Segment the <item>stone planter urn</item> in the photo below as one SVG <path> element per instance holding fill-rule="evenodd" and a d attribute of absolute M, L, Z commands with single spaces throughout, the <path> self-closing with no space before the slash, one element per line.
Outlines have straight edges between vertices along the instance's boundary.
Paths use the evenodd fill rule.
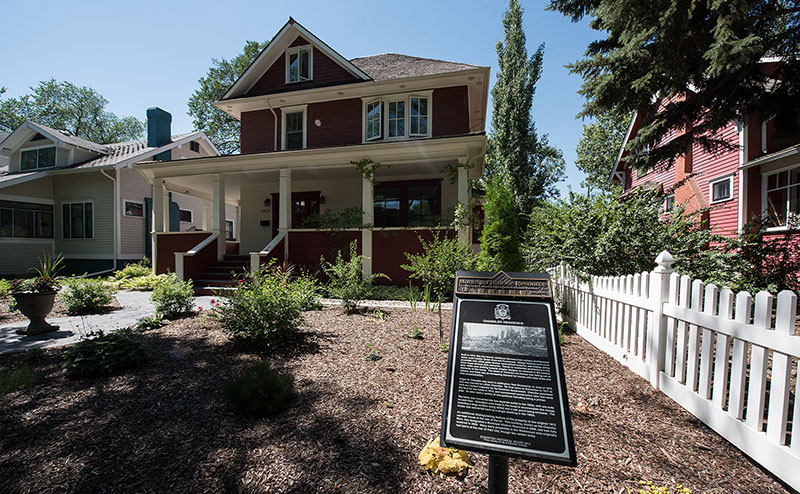
<path fill-rule="evenodd" d="M 26 329 L 22 329 L 15 331 L 19 334 L 32 335 L 52 332 L 58 330 L 59 326 L 49 324 L 45 319 L 50 313 L 54 304 L 55 297 L 58 291 L 48 291 L 46 292 L 15 292 L 12 294 L 16 301 L 18 310 L 30 320 L 30 322 Z"/>

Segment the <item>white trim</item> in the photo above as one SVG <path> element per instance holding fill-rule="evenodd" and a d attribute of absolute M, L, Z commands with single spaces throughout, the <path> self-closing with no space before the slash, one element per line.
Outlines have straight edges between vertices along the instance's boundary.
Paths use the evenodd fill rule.
<path fill-rule="evenodd" d="M 144 202 L 141 201 L 131 200 L 123 198 L 122 216 L 130 218 L 137 218 L 144 219 L 145 215 L 145 207 Z M 138 204 L 142 206 L 142 215 L 140 216 L 127 214 L 127 210 L 126 203 Z"/>
<path fill-rule="evenodd" d="M 179 208 L 179 223 L 193 223 L 193 210 L 191 209 L 183 209 Z M 184 212 L 188 212 L 190 217 L 190 219 L 188 220 L 184 220 L 180 218 L 180 214 Z"/>
<path fill-rule="evenodd" d="M 363 137 L 365 141 L 369 141 L 378 140 L 383 138 L 383 106 L 384 102 L 380 97 L 367 102 L 364 105 L 364 121 L 363 125 L 364 129 L 364 133 Z M 371 137 L 368 135 L 369 111 L 370 105 L 377 105 L 378 109 L 378 134 Z"/>
<path fill-rule="evenodd" d="M 787 179 L 787 185 L 784 187 L 776 187 L 774 190 L 786 189 L 786 205 L 787 217 L 785 219 L 787 224 L 783 226 L 766 227 L 766 232 L 783 232 L 791 230 L 788 224 L 788 217 L 791 211 L 790 204 L 791 198 L 790 189 L 793 187 L 800 187 L 800 184 L 791 184 L 791 170 L 800 168 L 800 165 L 796 164 L 789 165 L 761 174 L 761 186 L 762 192 L 761 196 L 762 200 L 761 211 L 762 217 L 766 215 L 767 211 L 768 177 L 785 172 L 789 172 Z"/>
<path fill-rule="evenodd" d="M 96 221 L 96 207 L 93 199 L 79 200 L 81 199 L 71 199 L 60 202 L 58 206 L 58 213 L 56 213 L 54 206 L 54 214 L 62 214 L 61 229 L 58 238 L 65 241 L 78 240 L 91 240 L 96 238 L 95 234 L 96 228 L 95 229 Z M 84 223 L 84 237 L 71 237 L 71 223 L 70 226 L 70 237 L 64 237 L 64 227 L 63 206 L 67 204 L 71 205 L 74 204 L 85 204 L 90 202 L 92 205 L 92 236 L 90 237 L 85 236 L 85 228 L 86 224 L 85 219 L 85 206 L 83 215 Z M 56 238 L 56 233 L 54 230 L 54 238 Z"/>
<path fill-rule="evenodd" d="M 728 174 L 728 175 L 714 179 L 709 181 L 709 204 L 715 204 L 729 201 L 734 198 L 734 192 L 733 187 L 734 183 L 733 179 L 735 174 Z M 718 184 L 724 181 L 729 181 L 729 193 L 728 197 L 721 199 L 714 200 L 713 193 L 714 185 Z"/>
<path fill-rule="evenodd" d="M 0 243 L 18 244 L 21 243 L 38 242 L 44 244 L 49 243 L 54 244 L 55 240 L 54 238 L 28 237 L 0 237 Z"/>
<path fill-rule="evenodd" d="M 634 113 L 632 117 L 622 144 L 619 151 L 614 165 L 611 173 L 608 180 L 608 184 L 612 183 L 618 168 L 624 151 L 627 143 L 629 139 L 635 122 L 637 117 L 638 113 Z M 624 176 L 620 184 L 624 188 Z"/>
<path fill-rule="evenodd" d="M 56 143 L 51 143 L 47 145 L 34 146 L 25 148 L 19 148 L 19 166 L 16 168 L 21 172 L 28 172 L 53 169 L 57 167 L 57 147 Z M 54 149 L 53 165 L 40 167 L 39 164 L 39 151 L 43 149 L 48 149 L 50 148 Z M 30 152 L 33 151 L 37 151 L 36 167 L 31 169 L 22 169 L 22 154 L 26 152 Z"/>
<path fill-rule="evenodd" d="M 418 91 L 368 96 L 362 97 L 362 144 L 378 141 L 383 142 L 415 140 L 428 138 L 432 137 L 433 120 L 432 116 L 433 112 L 433 90 L 427 90 L 423 91 Z M 427 98 L 427 132 L 424 134 L 411 134 L 411 98 Z M 387 105 L 391 102 L 405 101 L 404 120 L 404 136 L 389 137 L 389 127 Z M 367 106 L 379 100 L 381 104 L 381 136 L 368 139 L 366 132 Z"/>
<path fill-rule="evenodd" d="M 737 217 L 737 230 L 740 234 L 743 229 L 746 217 L 747 195 L 747 173 L 743 168 L 744 163 L 746 162 L 748 149 L 747 145 L 748 125 L 743 121 L 737 123 L 739 149 L 738 156 L 738 189 L 736 194 L 738 206 Z"/>
<path fill-rule="evenodd" d="M 287 48 L 284 53 L 285 63 L 285 84 L 294 84 L 304 82 L 313 81 L 313 47 L 310 43 L 305 45 L 299 45 Z M 294 81 L 290 81 L 290 66 L 289 59 L 291 54 L 297 54 L 298 60 L 298 80 Z M 308 54 L 308 77 L 304 79 L 300 73 L 300 55 L 301 51 L 306 51 Z"/>
<path fill-rule="evenodd" d="M 54 205 L 54 201 L 51 199 L 39 198 L 31 196 L 22 196 L 7 194 L 0 194 L 0 200 L 4 200 L 22 202 L 36 203 L 44 205 Z"/>
<path fill-rule="evenodd" d="M 35 145 L 17 148 L 20 152 L 33 150 L 52 147 L 54 148 L 58 147 L 57 143 L 52 141 L 46 144 Z"/>
<path fill-rule="evenodd" d="M 298 113 L 302 112 L 303 118 L 303 140 L 302 149 L 307 149 L 307 105 L 297 105 L 299 106 L 283 107 L 281 108 L 281 150 L 286 151 L 292 151 L 296 149 L 288 150 L 286 147 L 286 117 L 287 113 Z"/>

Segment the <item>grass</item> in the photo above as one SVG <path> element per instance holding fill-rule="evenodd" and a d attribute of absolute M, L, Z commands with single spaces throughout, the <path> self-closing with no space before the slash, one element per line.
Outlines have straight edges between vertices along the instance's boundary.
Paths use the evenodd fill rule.
<path fill-rule="evenodd" d="M 0 395 L 4 395 L 9 393 L 27 388 L 35 384 L 37 380 L 37 375 L 27 362 L 21 364 L 16 367 L 6 368 L 0 368 Z"/>

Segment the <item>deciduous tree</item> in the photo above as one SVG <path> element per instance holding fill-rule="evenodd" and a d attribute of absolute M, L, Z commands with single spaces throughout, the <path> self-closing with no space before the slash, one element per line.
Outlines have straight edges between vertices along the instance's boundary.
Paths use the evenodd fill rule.
<path fill-rule="evenodd" d="M 630 123 L 631 115 L 623 115 L 619 116 L 611 113 L 603 113 L 594 121 L 584 125 L 583 133 L 576 150 L 577 154 L 576 166 L 587 175 L 580 185 L 587 189 L 587 193 L 591 195 L 592 190 L 607 191 L 612 187 L 609 183 L 609 177 L 623 142 L 628 127 Z"/>

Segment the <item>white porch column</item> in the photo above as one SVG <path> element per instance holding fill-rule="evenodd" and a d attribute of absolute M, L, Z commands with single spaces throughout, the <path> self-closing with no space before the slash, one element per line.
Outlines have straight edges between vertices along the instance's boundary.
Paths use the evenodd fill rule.
<path fill-rule="evenodd" d="M 469 209 L 469 187 L 468 170 L 462 166 L 457 169 L 458 173 L 457 180 L 458 201 L 465 209 L 469 219 L 471 212 Z M 458 231 L 458 241 L 462 243 L 468 243 L 470 239 L 471 228 L 468 226 L 460 225 Z M 464 159 L 464 163 L 466 163 L 466 159 Z"/>
<path fill-rule="evenodd" d="M 373 183 L 369 180 L 363 177 L 362 182 L 362 209 L 363 213 L 362 220 L 363 224 L 373 225 L 374 221 Z M 366 228 L 362 230 L 362 238 L 361 242 L 363 259 L 362 270 L 362 277 L 365 279 L 372 275 L 372 261 L 373 253 L 372 230 Z"/>
<path fill-rule="evenodd" d="M 151 233 L 151 252 L 153 273 L 156 274 L 157 258 L 157 233 L 165 231 L 165 225 L 168 226 L 168 196 L 165 188 L 163 179 L 154 179 L 152 192 L 153 206 L 153 217 Z"/>
<path fill-rule="evenodd" d="M 236 241 L 241 242 L 240 234 L 241 216 L 241 206 L 237 206 L 236 209 L 236 218 L 235 216 L 233 235 Z"/>
<path fill-rule="evenodd" d="M 289 241 L 288 231 L 291 226 L 290 222 L 291 216 L 291 169 L 285 168 L 280 170 L 279 183 L 279 196 L 278 200 L 279 216 L 279 224 L 278 226 L 279 232 L 285 234 L 284 243 L 284 259 L 288 259 Z"/>
<path fill-rule="evenodd" d="M 204 199 L 202 209 L 202 228 L 205 232 L 211 230 L 212 221 L 211 218 L 212 216 L 211 201 Z"/>
<path fill-rule="evenodd" d="M 213 180 L 213 199 L 212 232 L 217 234 L 217 256 L 220 261 L 225 254 L 225 192 L 224 177 L 219 173 Z"/>

